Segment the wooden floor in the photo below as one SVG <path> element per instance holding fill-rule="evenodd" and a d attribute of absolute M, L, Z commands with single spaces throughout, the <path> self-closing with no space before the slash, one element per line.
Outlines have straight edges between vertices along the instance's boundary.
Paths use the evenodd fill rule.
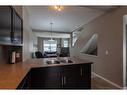
<path fill-rule="evenodd" d="M 91 82 L 91 88 L 96 90 L 97 89 L 108 89 L 106 90 L 111 89 L 122 89 L 124 88 L 120 88 L 116 87 L 113 85 L 105 81 L 98 77 L 93 76 L 95 77 L 93 77 L 92 75 Z"/>

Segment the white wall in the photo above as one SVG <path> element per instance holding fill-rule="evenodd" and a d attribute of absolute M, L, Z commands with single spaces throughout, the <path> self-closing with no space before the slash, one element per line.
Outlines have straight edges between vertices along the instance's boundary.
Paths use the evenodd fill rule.
<path fill-rule="evenodd" d="M 23 61 L 24 61 L 31 58 L 32 54 L 33 51 L 34 53 L 33 48 L 33 33 L 29 25 L 29 16 L 27 11 L 25 7 L 23 7 Z"/>
<path fill-rule="evenodd" d="M 124 85 L 126 88 L 127 84 L 127 57 L 126 59 L 127 53 L 127 15 L 124 15 L 123 20 L 123 72 L 124 80 L 123 78 L 124 82 Z"/>
<path fill-rule="evenodd" d="M 119 86 L 123 86 L 123 17 L 126 13 L 127 15 L 127 7 L 122 7 L 107 13 L 84 25 L 84 29 L 80 36 L 80 37 L 77 41 L 74 47 L 71 48 L 71 56 L 75 56 L 85 60 L 89 60 L 93 62 L 92 69 L 92 71 L 113 83 Z M 98 55 L 97 57 L 83 54 L 80 53 L 80 51 L 84 45 L 85 45 L 88 40 L 94 33 L 97 33 L 98 35 Z M 106 55 L 106 51 L 108 51 L 108 55 Z"/>

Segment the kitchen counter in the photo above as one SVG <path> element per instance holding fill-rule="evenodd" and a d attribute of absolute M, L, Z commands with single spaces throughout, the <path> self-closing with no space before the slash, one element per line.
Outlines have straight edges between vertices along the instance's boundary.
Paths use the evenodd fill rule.
<path fill-rule="evenodd" d="M 73 63 L 68 63 L 52 64 L 47 64 L 46 61 L 53 60 L 58 60 L 55 58 L 47 58 L 35 59 L 31 59 L 21 63 L 10 64 L 0 63 L 0 89 L 16 89 L 17 87 L 20 83 L 30 70 L 31 68 L 42 67 L 57 66 L 67 65 L 80 64 L 92 64 L 92 62 L 82 60 L 77 58 L 62 57 L 58 59 L 62 60 L 65 59 L 63 60 L 69 59 L 73 61 Z"/>

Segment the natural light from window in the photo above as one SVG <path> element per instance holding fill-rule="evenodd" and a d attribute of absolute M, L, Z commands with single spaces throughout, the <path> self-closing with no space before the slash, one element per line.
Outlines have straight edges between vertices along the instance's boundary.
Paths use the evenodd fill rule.
<path fill-rule="evenodd" d="M 63 47 L 68 47 L 69 46 L 68 43 L 68 39 L 64 39 L 63 42 Z"/>
<path fill-rule="evenodd" d="M 43 44 L 44 48 L 44 51 L 49 52 L 53 52 L 57 51 L 57 41 L 55 41 L 55 40 L 51 42 L 52 41 L 44 40 L 43 42 L 44 46 Z"/>

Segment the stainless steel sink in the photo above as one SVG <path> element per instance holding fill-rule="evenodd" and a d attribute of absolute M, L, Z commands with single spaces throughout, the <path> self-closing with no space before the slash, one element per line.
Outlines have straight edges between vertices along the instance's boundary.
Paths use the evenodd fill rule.
<path fill-rule="evenodd" d="M 52 60 L 50 61 L 46 61 L 47 64 L 60 64 L 60 61 L 56 60 Z"/>
<path fill-rule="evenodd" d="M 69 59 L 65 60 L 60 60 L 60 62 L 65 63 L 73 63 L 73 61 Z"/>
<path fill-rule="evenodd" d="M 59 60 L 52 60 L 48 61 L 50 60 L 46 61 L 47 64 L 55 64 L 68 63 L 73 63 L 73 61 L 69 59 L 65 60 L 66 59 L 61 60 L 63 59 Z"/>

